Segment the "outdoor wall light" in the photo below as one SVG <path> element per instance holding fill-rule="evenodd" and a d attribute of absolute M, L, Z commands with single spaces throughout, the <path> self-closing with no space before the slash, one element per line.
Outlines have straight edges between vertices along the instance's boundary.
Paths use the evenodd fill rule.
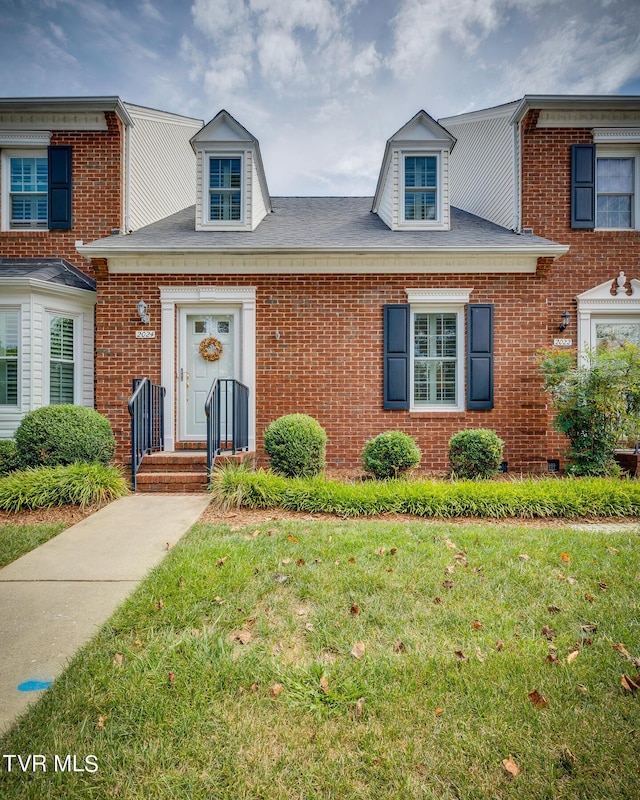
<path fill-rule="evenodd" d="M 137 305 L 137 311 L 141 321 L 143 324 L 147 324 L 150 322 L 150 318 L 147 312 L 148 307 L 146 303 L 142 300 L 140 300 Z"/>
<path fill-rule="evenodd" d="M 571 317 L 570 313 L 568 311 L 564 311 L 561 316 L 561 322 L 558 328 L 560 332 L 564 332 L 569 325 Z"/>

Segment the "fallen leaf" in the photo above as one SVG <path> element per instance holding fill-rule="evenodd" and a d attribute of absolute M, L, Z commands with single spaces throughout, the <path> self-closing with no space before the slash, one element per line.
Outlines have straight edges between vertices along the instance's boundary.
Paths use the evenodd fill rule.
<path fill-rule="evenodd" d="M 300 567 L 305 565 L 306 562 L 305 561 L 303 558 L 299 558 L 296 562 L 296 566 Z"/>
<path fill-rule="evenodd" d="M 578 763 L 578 759 L 576 757 L 569 748 L 565 745 L 562 746 L 561 756 L 562 760 L 568 763 L 574 765 Z"/>
<path fill-rule="evenodd" d="M 602 591 L 606 591 L 608 589 L 608 585 L 606 583 L 602 582 L 599 583 L 599 587 Z"/>
<path fill-rule="evenodd" d="M 458 546 L 455 543 L 448 539 L 445 539 L 445 544 L 448 549 L 450 549 L 458 551 L 459 550 Z"/>
<path fill-rule="evenodd" d="M 173 547 L 172 543 L 168 542 L 166 544 L 166 549 L 169 550 Z"/>
<path fill-rule="evenodd" d="M 250 690 L 252 693 L 256 693 L 257 692 L 259 688 L 259 684 L 257 682 L 253 682 L 251 685 Z"/>
<path fill-rule="evenodd" d="M 397 548 L 394 547 L 390 549 L 390 555 L 394 556 L 397 552 Z"/>
<path fill-rule="evenodd" d="M 520 768 L 517 764 L 513 759 L 511 753 L 507 759 L 503 759 L 502 763 L 506 771 L 514 777 L 516 777 L 520 772 Z"/>
<path fill-rule="evenodd" d="M 352 564 L 356 561 L 354 557 L 350 557 L 347 562 Z"/>
<path fill-rule="evenodd" d="M 399 652 L 405 652 L 406 648 L 405 644 L 401 641 L 396 641 L 393 646 L 393 648 L 394 652 L 398 653 Z"/>
<path fill-rule="evenodd" d="M 291 576 L 282 574 L 280 573 L 274 573 L 273 578 L 276 582 L 283 583 L 290 579 Z"/>
<path fill-rule="evenodd" d="M 159 599 L 156 603 L 156 607 L 159 611 L 160 610 L 164 607 L 164 601 L 161 599 Z"/>
<path fill-rule="evenodd" d="M 557 606 L 553 605 L 549 605 L 547 608 L 549 613 L 553 614 L 560 613 L 561 609 Z"/>
<path fill-rule="evenodd" d="M 113 659 L 113 665 L 119 668 L 121 668 L 122 667 L 124 662 L 124 658 L 123 654 L 118 652 L 119 653 L 116 653 Z"/>
<path fill-rule="evenodd" d="M 630 653 L 622 643 L 618 643 L 611 646 L 611 648 L 617 651 L 629 661 L 634 661 Z"/>
<path fill-rule="evenodd" d="M 570 555 L 566 552 L 561 552 L 560 557 L 561 561 L 565 563 L 569 563 L 571 560 Z"/>
<path fill-rule="evenodd" d="M 435 717 L 441 716 L 444 712 L 444 708 L 440 707 L 435 709 L 434 714 Z"/>
<path fill-rule="evenodd" d="M 176 675 L 174 671 L 169 671 L 168 674 L 168 680 L 170 685 L 174 684 L 176 679 Z"/>
<path fill-rule="evenodd" d="M 557 664 L 561 663 L 556 653 L 550 653 L 545 659 L 547 663 Z"/>
<path fill-rule="evenodd" d="M 594 596 L 589 593 L 585 593 L 584 598 L 587 602 L 592 603 L 594 602 Z"/>
<path fill-rule="evenodd" d="M 373 551 L 375 555 L 383 556 L 386 552 L 386 547 L 382 546 Z"/>
<path fill-rule="evenodd" d="M 329 695 L 329 688 L 328 679 L 326 675 L 323 675 L 320 680 L 320 687 L 322 691 L 325 695 Z"/>
<path fill-rule="evenodd" d="M 528 555 L 526 554 L 520 554 L 518 558 L 524 561 L 530 561 L 531 559 L 532 558 Z"/>
<path fill-rule="evenodd" d="M 351 654 L 354 658 L 359 659 L 364 655 L 365 649 L 365 644 L 362 642 L 355 642 L 351 650 Z"/>
<path fill-rule="evenodd" d="M 360 612 L 359 606 L 355 603 L 353 603 L 350 610 L 351 614 L 356 615 L 358 615 Z"/>
<path fill-rule="evenodd" d="M 280 695 L 284 691 L 284 687 L 279 683 L 274 683 L 270 688 L 270 696 L 273 700 Z"/>
<path fill-rule="evenodd" d="M 597 625 L 593 624 L 587 624 L 581 626 L 582 631 L 588 633 L 593 633 L 597 631 Z"/>
<path fill-rule="evenodd" d="M 548 704 L 545 698 L 536 690 L 535 690 L 528 694 L 528 697 L 531 702 L 536 708 L 541 709 L 545 708 Z"/>
<path fill-rule="evenodd" d="M 281 564 L 286 565 L 292 563 L 293 559 L 289 558 L 286 558 L 281 561 Z"/>
<path fill-rule="evenodd" d="M 247 644 L 251 641 L 252 637 L 252 632 L 248 630 L 245 629 L 236 631 L 231 634 L 231 641 L 236 641 L 243 645 Z"/>
<path fill-rule="evenodd" d="M 585 685 L 581 684 L 577 684 L 576 687 L 577 691 L 584 695 L 588 695 L 588 689 Z"/>
<path fill-rule="evenodd" d="M 445 574 L 453 574 L 455 570 L 455 565 L 448 565 L 444 570 Z"/>
<path fill-rule="evenodd" d="M 620 551 L 617 548 L 613 547 L 607 547 L 607 552 L 609 552 L 611 554 L 616 554 Z"/>
<path fill-rule="evenodd" d="M 219 567 L 223 566 L 228 558 L 228 556 L 224 556 L 224 557 L 217 559 L 216 564 L 217 567 Z"/>
<path fill-rule="evenodd" d="M 461 650 L 456 650 L 455 653 L 456 660 L 460 662 L 465 662 L 463 661 L 469 660 L 467 658 Z"/>
<path fill-rule="evenodd" d="M 214 601 L 219 605 L 221 605 L 225 603 L 226 601 L 219 596 L 215 596 Z"/>
<path fill-rule="evenodd" d="M 476 652 L 475 650 L 476 657 L 479 662 L 484 663 L 484 656 L 483 656 L 480 648 L 476 646 Z"/>
<path fill-rule="evenodd" d="M 308 621 L 305 625 L 305 630 L 307 630 L 309 632 L 313 632 L 314 630 L 313 624 L 309 622 Z"/>
<path fill-rule="evenodd" d="M 471 622 L 471 627 L 475 630 L 477 631 L 482 629 L 483 625 L 480 621 L 476 619 Z"/>
<path fill-rule="evenodd" d="M 355 709 L 354 709 L 356 718 L 357 717 L 361 717 L 363 713 L 363 708 L 365 700 L 365 698 L 364 697 L 360 697 L 357 701 L 355 705 Z"/>
<path fill-rule="evenodd" d="M 572 662 L 576 660 L 579 655 L 580 650 L 572 650 L 568 655 L 566 661 L 567 659 L 567 664 L 571 664 Z"/>
<path fill-rule="evenodd" d="M 96 730 L 102 730 L 104 727 L 107 717 L 102 715 L 100 715 L 96 723 Z"/>
<path fill-rule="evenodd" d="M 139 647 L 142 646 L 142 642 L 139 638 L 135 640 L 134 644 Z"/>
<path fill-rule="evenodd" d="M 439 605 L 440 603 L 441 605 L 442 601 L 440 597 L 436 596 L 434 599 L 434 603 Z"/>
<path fill-rule="evenodd" d="M 287 541 L 294 543 L 296 543 L 299 541 L 298 538 L 293 535 L 288 535 L 287 537 Z"/>
<path fill-rule="evenodd" d="M 178 584 L 180 588 L 184 588 L 185 584 L 185 581 L 183 577 L 181 576 L 179 579 Z"/>
<path fill-rule="evenodd" d="M 501 651 L 503 648 L 504 644 L 503 640 L 499 639 L 496 642 L 496 643 L 495 647 L 497 651 Z"/>
<path fill-rule="evenodd" d="M 621 677 L 621 684 L 624 689 L 630 692 L 634 693 L 640 689 L 640 675 L 636 675 L 632 678 L 624 674 Z"/>
<path fill-rule="evenodd" d="M 442 587 L 448 589 L 449 589 L 453 588 L 454 584 L 454 582 L 449 580 L 446 580 L 442 582 Z"/>
<path fill-rule="evenodd" d="M 556 634 L 556 630 L 549 626 L 544 625 L 541 631 L 542 635 L 546 637 L 549 641 L 550 640 L 554 638 Z"/>
<path fill-rule="evenodd" d="M 577 579 L 576 578 L 572 576 L 568 576 L 566 579 L 567 581 L 570 585 L 574 585 L 577 581 Z"/>

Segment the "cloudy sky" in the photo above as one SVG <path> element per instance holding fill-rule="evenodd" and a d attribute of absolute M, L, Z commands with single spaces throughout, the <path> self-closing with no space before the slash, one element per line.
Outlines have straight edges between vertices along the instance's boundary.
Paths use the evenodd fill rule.
<path fill-rule="evenodd" d="M 117 95 L 129 102 L 209 120 L 224 107 L 259 140 L 271 195 L 372 195 L 386 140 L 422 107 L 436 118 L 508 102 L 529 94 L 640 94 L 640 18 L 638 0 L 0 0 L 0 96 Z"/>

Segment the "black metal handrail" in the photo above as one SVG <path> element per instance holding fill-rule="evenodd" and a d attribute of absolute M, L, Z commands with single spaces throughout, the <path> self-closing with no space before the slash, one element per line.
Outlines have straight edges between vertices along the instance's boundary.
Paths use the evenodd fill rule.
<path fill-rule="evenodd" d="M 128 409 L 131 419 L 131 476 L 132 490 L 136 491 L 137 475 L 144 456 L 154 451 L 164 451 L 164 399 L 166 392 L 165 388 L 157 384 L 153 384 L 148 378 L 135 378 L 132 382 L 133 393 L 128 402 Z"/>
<path fill-rule="evenodd" d="M 216 457 L 223 452 L 235 453 L 242 450 L 248 450 L 249 442 L 248 432 L 249 400 L 249 390 L 247 386 L 234 379 L 216 379 L 212 385 L 205 402 L 207 437 L 207 481 L 210 482 L 210 476 Z"/>

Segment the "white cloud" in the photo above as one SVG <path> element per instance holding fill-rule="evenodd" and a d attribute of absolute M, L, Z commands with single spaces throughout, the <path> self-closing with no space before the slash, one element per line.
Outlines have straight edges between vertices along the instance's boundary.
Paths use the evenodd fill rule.
<path fill-rule="evenodd" d="M 257 50 L 259 62 L 263 76 L 271 82 L 277 89 L 288 83 L 300 83 L 306 80 L 306 69 L 304 56 L 300 45 L 291 34 L 282 29 L 268 29 L 261 33 L 257 42 Z"/>
<path fill-rule="evenodd" d="M 140 4 L 140 11 L 143 16 L 153 21 L 158 22 L 164 22 L 164 18 L 160 12 L 153 3 L 149 0 L 143 0 Z"/>

